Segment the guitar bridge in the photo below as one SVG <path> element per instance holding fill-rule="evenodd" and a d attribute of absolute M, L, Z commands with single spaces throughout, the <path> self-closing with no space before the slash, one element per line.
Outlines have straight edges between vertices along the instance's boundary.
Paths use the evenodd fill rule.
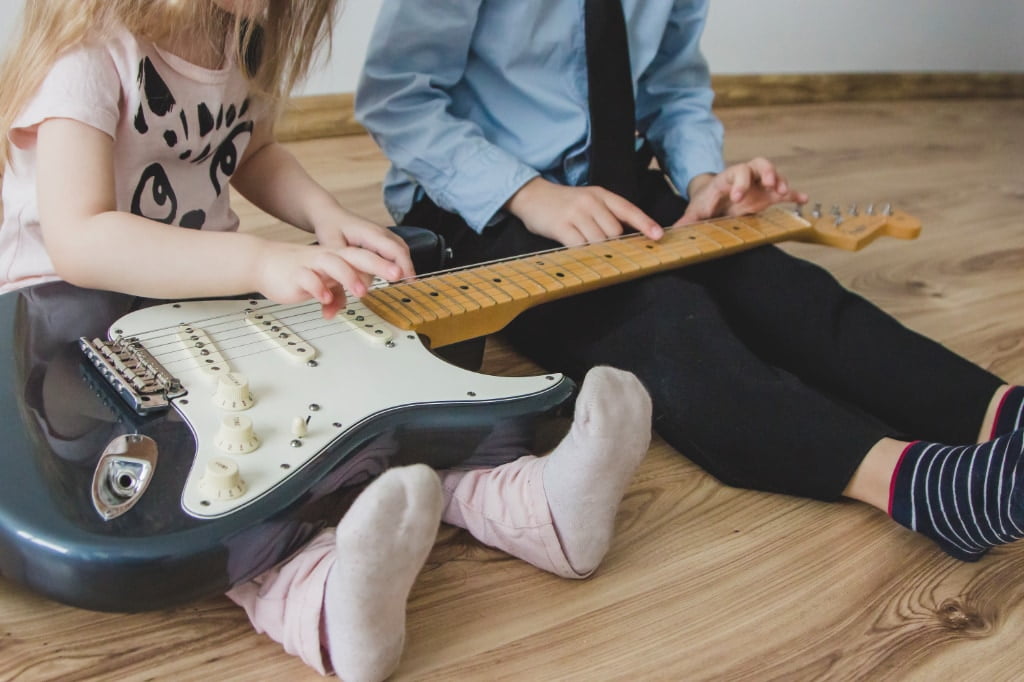
<path fill-rule="evenodd" d="M 84 354 L 113 389 L 136 413 L 143 415 L 167 409 L 171 400 L 186 393 L 179 380 L 174 377 L 136 340 L 129 338 L 107 342 L 97 338 L 90 340 L 81 336 L 79 345 Z"/>

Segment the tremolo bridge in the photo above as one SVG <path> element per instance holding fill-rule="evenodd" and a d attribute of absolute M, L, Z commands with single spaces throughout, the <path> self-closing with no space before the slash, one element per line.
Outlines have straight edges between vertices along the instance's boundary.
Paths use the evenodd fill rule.
<path fill-rule="evenodd" d="M 85 337 L 80 337 L 79 345 L 85 355 L 109 384 L 136 413 L 143 415 L 167 409 L 171 400 L 187 393 L 180 381 L 173 376 L 134 338 L 119 338 L 109 342 L 96 338 L 91 341 Z"/>

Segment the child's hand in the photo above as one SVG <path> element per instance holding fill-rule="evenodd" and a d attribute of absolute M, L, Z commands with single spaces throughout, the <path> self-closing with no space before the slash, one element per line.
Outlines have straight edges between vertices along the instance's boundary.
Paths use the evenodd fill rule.
<path fill-rule="evenodd" d="M 786 179 L 778 171 L 771 161 L 758 157 L 748 162 L 733 165 L 716 175 L 707 174 L 695 177 L 689 187 L 690 202 L 683 216 L 677 221 L 675 225 L 687 224 L 716 217 L 743 215 L 760 211 L 780 202 L 807 203 L 808 197 L 804 193 L 791 189 Z"/>
<path fill-rule="evenodd" d="M 365 295 L 374 275 L 387 279 L 400 277 L 401 268 L 394 262 L 364 248 L 353 246 L 330 248 L 319 245 L 299 245 L 267 241 L 258 257 L 256 279 L 258 291 L 272 301 L 283 304 L 298 303 L 312 298 L 321 304 L 324 318 L 330 319 L 346 304 L 345 288 L 357 298 Z"/>
<path fill-rule="evenodd" d="M 538 177 L 525 184 L 508 202 L 505 207 L 523 222 L 529 231 L 559 242 L 566 246 L 575 246 L 602 240 L 622 234 L 624 224 L 631 226 L 652 239 L 659 239 L 664 232 L 656 222 L 628 200 L 600 187 L 570 187 L 559 185 Z"/>
<path fill-rule="evenodd" d="M 392 232 L 374 223 L 344 211 L 328 220 L 319 220 L 314 231 L 321 246 L 336 250 L 349 246 L 360 247 L 376 254 L 386 261 L 390 261 L 394 267 L 388 268 L 386 273 L 378 272 L 373 273 L 390 282 L 415 276 L 408 245 L 404 241 Z"/>

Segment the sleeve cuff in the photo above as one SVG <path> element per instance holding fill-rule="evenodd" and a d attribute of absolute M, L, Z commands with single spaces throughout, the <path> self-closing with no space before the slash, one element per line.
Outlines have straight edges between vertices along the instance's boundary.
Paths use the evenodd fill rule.
<path fill-rule="evenodd" d="M 458 154 L 452 161 L 452 168 L 456 170 L 448 179 L 445 185 L 433 199 L 441 208 L 459 214 L 473 230 L 480 233 L 516 192 L 529 181 L 540 175 L 538 171 L 523 163 L 516 157 L 481 139 L 470 152 Z"/>

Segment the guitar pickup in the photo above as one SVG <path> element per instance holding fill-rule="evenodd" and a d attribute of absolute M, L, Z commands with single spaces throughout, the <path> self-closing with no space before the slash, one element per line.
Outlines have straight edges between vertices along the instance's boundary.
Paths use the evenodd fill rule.
<path fill-rule="evenodd" d="M 140 416 L 167 409 L 171 400 L 187 393 L 180 381 L 172 376 L 139 342 L 132 339 L 119 339 L 109 343 L 97 338 L 90 340 L 83 336 L 79 340 L 79 348 L 115 392 Z"/>
<path fill-rule="evenodd" d="M 267 340 L 296 360 L 303 362 L 313 361 L 318 355 L 316 349 L 272 315 L 261 312 L 252 311 L 246 314 L 246 321 Z"/>

